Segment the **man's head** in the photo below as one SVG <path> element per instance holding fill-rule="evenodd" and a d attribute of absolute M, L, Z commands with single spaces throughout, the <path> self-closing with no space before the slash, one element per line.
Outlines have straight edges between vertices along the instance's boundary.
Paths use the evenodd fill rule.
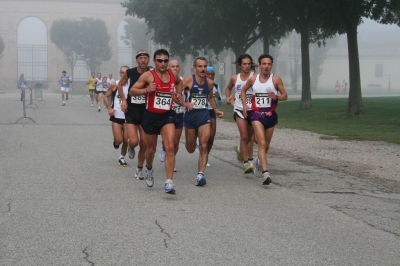
<path fill-rule="evenodd" d="M 175 72 L 178 73 L 179 73 L 180 69 L 180 66 L 178 61 L 176 60 L 171 60 L 169 63 L 170 69 Z"/>
<path fill-rule="evenodd" d="M 98 79 L 101 79 L 102 75 L 99 71 L 97 74 Z"/>
<path fill-rule="evenodd" d="M 114 75 L 110 73 L 109 75 L 109 79 L 112 79 L 113 76 Z"/>
<path fill-rule="evenodd" d="M 123 79 L 126 75 L 126 70 L 130 68 L 127 66 L 122 66 L 120 69 L 119 75 L 120 73 L 120 79 Z"/>
<path fill-rule="evenodd" d="M 156 70 L 158 70 L 162 72 L 167 70 L 168 66 L 169 58 L 169 54 L 167 50 L 163 49 L 158 49 L 160 50 L 156 50 L 153 57 L 153 62 L 155 66 Z"/>
<path fill-rule="evenodd" d="M 211 66 L 207 66 L 206 73 L 206 77 L 210 79 L 214 80 L 215 76 L 215 72 L 213 67 Z"/>
<path fill-rule="evenodd" d="M 193 65 L 193 67 L 196 74 L 197 75 L 201 77 L 205 77 L 206 73 L 207 63 L 207 59 L 203 57 L 198 57 L 194 60 Z"/>
<path fill-rule="evenodd" d="M 66 71 L 64 69 L 62 72 L 63 77 L 64 76 L 66 75 Z"/>
<path fill-rule="evenodd" d="M 260 72 L 266 75 L 269 75 L 272 69 L 273 65 L 273 58 L 271 55 L 265 54 L 261 54 L 258 59 Z"/>
<path fill-rule="evenodd" d="M 249 54 L 242 54 L 244 55 L 240 55 L 236 61 L 236 63 L 241 70 L 241 71 L 245 73 L 249 73 L 251 70 L 251 68 L 254 64 L 254 62 L 252 58 Z"/>
<path fill-rule="evenodd" d="M 147 69 L 147 66 L 149 62 L 149 55 L 147 51 L 145 50 L 139 50 L 137 53 L 136 57 L 136 61 L 138 65 L 138 67 L 144 71 L 148 70 Z"/>

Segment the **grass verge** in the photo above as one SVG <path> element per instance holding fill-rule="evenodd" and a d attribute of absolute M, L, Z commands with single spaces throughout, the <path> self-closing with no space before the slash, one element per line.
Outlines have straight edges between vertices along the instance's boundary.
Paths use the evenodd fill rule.
<path fill-rule="evenodd" d="M 400 97 L 387 97 L 363 98 L 363 102 L 364 114 L 359 116 L 350 116 L 346 115 L 348 99 L 313 99 L 312 103 L 313 107 L 308 109 L 300 109 L 300 100 L 293 101 L 280 102 L 277 110 L 279 121 L 277 128 L 291 128 L 301 130 L 309 131 L 325 135 L 320 139 L 358 140 L 381 141 L 400 144 Z M 218 107 L 225 112 L 224 119 L 230 122 L 234 122 L 232 113 L 233 111 L 232 107 L 225 104 Z"/>

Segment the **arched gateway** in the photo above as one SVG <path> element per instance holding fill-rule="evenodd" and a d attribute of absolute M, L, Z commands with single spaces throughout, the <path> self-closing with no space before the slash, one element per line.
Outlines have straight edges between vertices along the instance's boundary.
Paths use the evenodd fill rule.
<path fill-rule="evenodd" d="M 20 73 L 24 73 L 28 81 L 33 79 L 47 83 L 50 89 L 58 87 L 58 80 L 62 70 L 70 71 L 69 67 L 61 52 L 50 40 L 50 29 L 53 21 L 61 19 L 78 19 L 82 17 L 95 18 L 104 20 L 111 38 L 110 45 L 112 52 L 111 60 L 105 62 L 99 67 L 103 74 L 114 73 L 114 77 L 118 72 L 118 55 L 119 51 L 118 38 L 118 27 L 122 21 L 128 18 L 125 14 L 125 10 L 121 5 L 122 0 L 49 0 L 45 1 L 35 0 L 0 0 L 0 34 L 4 41 L 6 47 L 0 60 L 0 90 L 16 88 L 17 79 Z M 84 75 L 84 70 L 80 69 L 80 76 Z M 84 66 L 77 66 L 84 69 Z"/>

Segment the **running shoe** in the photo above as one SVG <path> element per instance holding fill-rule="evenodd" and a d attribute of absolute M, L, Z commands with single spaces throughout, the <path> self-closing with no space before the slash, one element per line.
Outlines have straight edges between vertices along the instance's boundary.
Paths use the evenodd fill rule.
<path fill-rule="evenodd" d="M 263 181 L 262 184 L 265 185 L 269 185 L 272 181 L 270 177 L 269 172 L 266 172 L 262 174 Z"/>
<path fill-rule="evenodd" d="M 174 186 L 172 182 L 172 181 L 168 183 L 165 183 L 165 190 L 164 188 L 165 193 L 170 194 L 171 194 L 175 195 L 175 191 L 176 192 L 174 188 Z"/>
<path fill-rule="evenodd" d="M 115 149 L 119 149 L 119 144 L 116 144 L 115 141 L 113 141 L 113 145 Z"/>
<path fill-rule="evenodd" d="M 177 168 L 174 168 L 174 172 L 177 172 Z"/>
<path fill-rule="evenodd" d="M 104 110 L 106 107 L 104 104 L 103 106 Z"/>
<path fill-rule="evenodd" d="M 127 162 L 126 164 L 124 157 L 121 157 L 119 160 L 119 165 L 123 167 L 126 167 L 127 166 Z"/>
<path fill-rule="evenodd" d="M 242 153 L 238 150 L 238 146 L 236 145 L 235 144 L 234 149 L 236 153 L 236 158 L 238 161 L 239 162 L 243 162 L 243 160 Z"/>
<path fill-rule="evenodd" d="M 253 173 L 254 173 L 256 177 L 260 178 L 262 175 L 261 163 L 259 159 L 260 158 L 256 158 L 255 160 L 255 164 L 253 169 Z"/>
<path fill-rule="evenodd" d="M 148 187 L 152 187 L 154 183 L 153 170 L 154 169 L 148 170 L 146 167 L 146 171 L 145 180 Z"/>
<path fill-rule="evenodd" d="M 93 107 L 93 103 L 91 103 L 91 107 Z"/>
<path fill-rule="evenodd" d="M 246 162 L 244 165 L 244 173 L 247 174 L 252 172 L 253 170 L 252 166 L 250 162 Z"/>
<path fill-rule="evenodd" d="M 207 162 L 206 166 L 208 167 L 212 166 Z"/>
<path fill-rule="evenodd" d="M 137 168 L 135 174 L 135 178 L 139 180 L 144 180 L 145 176 L 143 172 L 143 169 L 141 169 Z"/>
<path fill-rule="evenodd" d="M 135 149 L 131 147 L 128 145 L 128 155 L 130 159 L 134 159 L 135 155 Z"/>
<path fill-rule="evenodd" d="M 101 108 L 99 106 L 98 108 L 98 112 L 101 112 Z"/>
<path fill-rule="evenodd" d="M 201 186 L 206 185 L 206 179 L 203 173 L 199 173 L 196 178 L 196 182 L 195 185 L 197 186 Z"/>
<path fill-rule="evenodd" d="M 164 162 L 165 160 L 166 153 L 164 148 L 163 146 L 159 154 L 159 158 L 160 162 Z"/>
<path fill-rule="evenodd" d="M 66 105 L 64 101 L 62 104 L 62 106 L 65 106 Z"/>

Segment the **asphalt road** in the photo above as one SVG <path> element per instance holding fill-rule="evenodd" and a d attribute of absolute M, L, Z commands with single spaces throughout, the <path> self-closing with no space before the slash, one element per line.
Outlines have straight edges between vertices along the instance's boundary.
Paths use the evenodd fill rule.
<path fill-rule="evenodd" d="M 190 154 L 185 150 L 183 137 L 177 159 L 178 171 L 174 178 L 177 195 L 168 195 L 163 192 L 165 177 L 163 164 L 155 158 L 155 186 L 149 189 L 145 183 L 134 178 L 137 159 L 127 159 L 128 168 L 119 167 L 117 162 L 119 154 L 112 146 L 112 134 L 107 112 L 91 107 L 88 97 L 74 96 L 62 107 L 59 93 L 44 92 L 44 101 L 33 101 L 38 107 L 26 109 L 26 116 L 32 118 L 36 123 L 24 118 L 15 123 L 23 114 L 18 90 L 0 94 L 0 170 L 0 265 L 257 265 L 400 265 L 400 195 L 373 182 L 305 163 L 301 160 L 272 153 L 269 158 L 270 170 L 273 182 L 270 186 L 261 186 L 261 180 L 252 174 L 244 175 L 241 164 L 236 161 L 232 148 L 233 140 L 217 139 L 209 160 L 211 166 L 206 170 L 207 186 L 195 187 L 198 154 Z"/>

